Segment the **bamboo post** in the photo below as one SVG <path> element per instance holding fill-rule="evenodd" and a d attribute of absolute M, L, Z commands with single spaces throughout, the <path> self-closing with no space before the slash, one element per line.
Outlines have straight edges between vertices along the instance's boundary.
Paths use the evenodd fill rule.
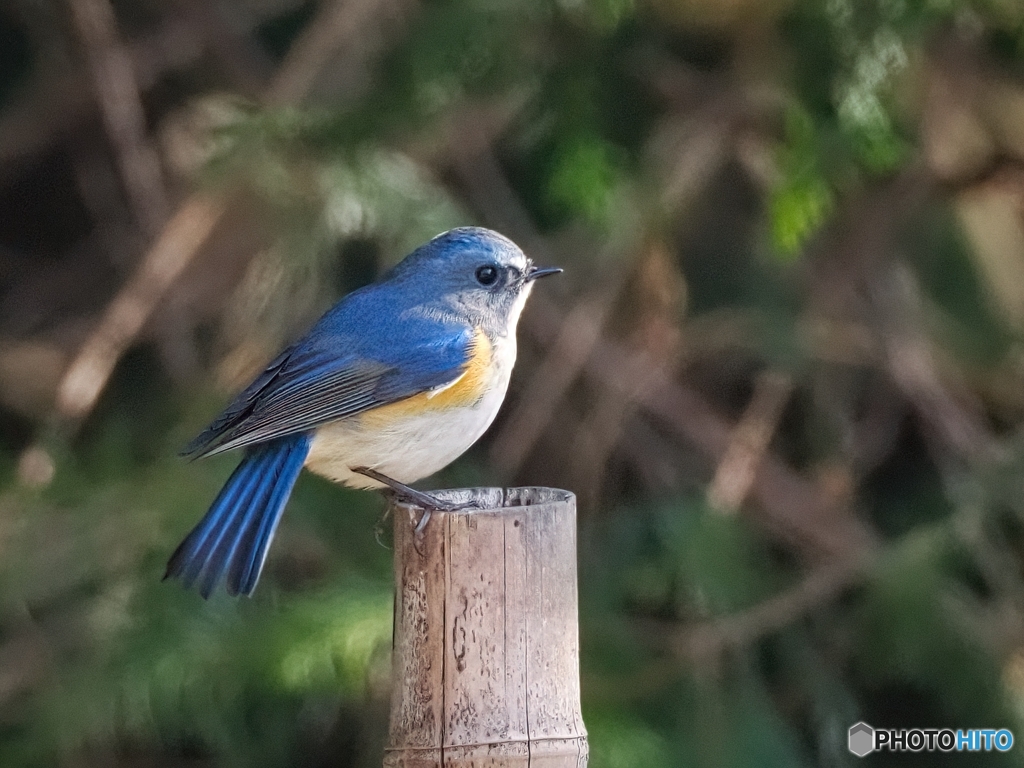
<path fill-rule="evenodd" d="M 588 749 L 580 708 L 576 552 L 575 497 L 567 491 L 545 488 L 477 488 L 437 492 L 445 501 L 476 502 L 479 508 L 434 513 L 419 539 L 412 530 L 423 510 L 403 503 L 393 507 L 395 537 L 395 606 L 392 695 L 389 734 L 383 765 L 388 768 L 586 768 Z"/>

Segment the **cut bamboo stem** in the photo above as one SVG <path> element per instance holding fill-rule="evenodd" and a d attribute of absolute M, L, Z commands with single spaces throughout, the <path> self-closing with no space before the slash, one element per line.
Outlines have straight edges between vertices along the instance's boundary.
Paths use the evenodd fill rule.
<path fill-rule="evenodd" d="M 384 768 L 585 768 L 589 751 L 580 710 L 575 498 L 570 492 L 546 488 L 480 488 L 437 492 L 440 500 L 478 505 L 453 512 L 435 512 L 420 537 L 413 530 L 423 510 L 403 503 L 393 507 L 395 539 L 395 611 L 391 716 Z"/>

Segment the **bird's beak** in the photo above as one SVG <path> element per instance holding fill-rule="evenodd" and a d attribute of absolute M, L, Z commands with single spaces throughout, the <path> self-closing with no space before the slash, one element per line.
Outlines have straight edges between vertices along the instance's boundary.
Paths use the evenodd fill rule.
<path fill-rule="evenodd" d="M 556 274 L 563 272 L 563 269 L 559 267 L 549 267 L 545 268 L 531 267 L 525 278 L 525 282 L 529 282 L 539 278 Z"/>

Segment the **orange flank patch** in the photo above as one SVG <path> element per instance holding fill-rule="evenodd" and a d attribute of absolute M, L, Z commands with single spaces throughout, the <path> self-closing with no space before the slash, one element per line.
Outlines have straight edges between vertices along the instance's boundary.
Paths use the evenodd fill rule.
<path fill-rule="evenodd" d="M 492 346 L 486 334 L 478 328 L 469 349 L 469 358 L 460 376 L 447 386 L 415 395 L 363 413 L 360 417 L 362 425 L 379 427 L 400 419 L 426 413 L 471 406 L 481 398 L 491 376 Z"/>

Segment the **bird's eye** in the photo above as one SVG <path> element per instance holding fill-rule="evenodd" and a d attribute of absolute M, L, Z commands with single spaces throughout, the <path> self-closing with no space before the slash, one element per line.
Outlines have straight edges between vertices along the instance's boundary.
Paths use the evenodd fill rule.
<path fill-rule="evenodd" d="M 476 269 L 475 276 L 479 283 L 484 286 L 491 286 L 495 284 L 498 278 L 498 269 L 493 265 L 484 265 Z"/>

